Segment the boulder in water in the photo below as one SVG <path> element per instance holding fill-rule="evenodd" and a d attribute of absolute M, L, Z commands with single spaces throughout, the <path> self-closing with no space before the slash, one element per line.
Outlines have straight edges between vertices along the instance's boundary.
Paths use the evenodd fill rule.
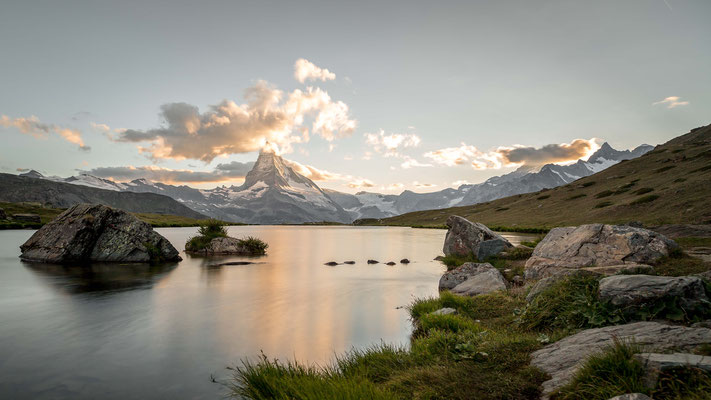
<path fill-rule="evenodd" d="M 68 209 L 36 232 L 21 246 L 21 260 L 51 263 L 125 262 L 148 262 L 177 261 L 181 260 L 178 252 L 167 239 L 155 232 L 149 224 L 124 211 L 97 204 L 78 204 Z"/>
<path fill-rule="evenodd" d="M 514 246 L 508 240 L 497 234 L 481 223 L 473 223 L 462 217 L 453 215 L 447 219 L 446 224 L 449 228 L 445 238 L 443 249 L 444 255 L 454 255 L 465 256 L 472 254 L 479 260 L 484 260 Z"/>

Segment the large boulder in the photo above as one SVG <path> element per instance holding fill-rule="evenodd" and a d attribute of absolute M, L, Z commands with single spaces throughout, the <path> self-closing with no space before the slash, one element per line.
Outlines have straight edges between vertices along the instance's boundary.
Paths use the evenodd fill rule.
<path fill-rule="evenodd" d="M 537 279 L 547 276 L 564 269 L 577 269 L 595 267 L 613 266 L 630 263 L 641 264 L 649 264 L 666 255 L 678 247 L 675 242 L 658 233 L 646 229 L 623 225 L 588 224 L 575 227 L 565 227 L 552 229 L 536 247 L 532 255 L 526 262 L 526 279 Z"/>
<path fill-rule="evenodd" d="M 598 352 L 614 344 L 615 340 L 631 341 L 640 346 L 647 351 L 655 351 L 662 352 L 670 350 L 694 350 L 703 345 L 711 343 L 711 329 L 668 325 L 655 322 L 637 322 L 623 325 L 611 326 L 586 330 L 548 345 L 532 354 L 531 364 L 549 374 L 552 378 L 543 383 L 543 393 L 545 398 L 555 390 L 567 384 L 589 356 Z"/>
<path fill-rule="evenodd" d="M 600 281 L 599 290 L 600 299 L 609 302 L 614 306 L 628 309 L 638 307 L 643 307 L 666 298 L 676 298 L 680 306 L 686 309 L 691 309 L 703 305 L 711 304 L 705 290 L 705 285 L 701 277 L 689 276 L 675 277 L 640 275 L 617 275 L 604 278 Z"/>
<path fill-rule="evenodd" d="M 508 240 L 497 234 L 481 223 L 473 223 L 462 217 L 453 215 L 447 219 L 446 224 L 449 228 L 444 242 L 443 251 L 445 255 L 456 255 L 465 256 L 472 254 L 479 260 L 484 260 L 514 246 Z"/>
<path fill-rule="evenodd" d="M 122 262 L 144 262 L 177 261 L 181 260 L 178 252 L 167 239 L 154 231 L 151 226 L 127 212 L 102 205 L 78 204 L 67 210 L 33 234 L 20 248 L 22 253 L 20 258 L 27 261 L 55 263 Z"/>
<path fill-rule="evenodd" d="M 451 271 L 446 272 L 441 278 L 439 284 L 439 290 L 449 290 L 453 293 L 461 295 L 473 296 L 506 289 L 506 281 L 502 274 L 489 263 L 466 263 Z"/>

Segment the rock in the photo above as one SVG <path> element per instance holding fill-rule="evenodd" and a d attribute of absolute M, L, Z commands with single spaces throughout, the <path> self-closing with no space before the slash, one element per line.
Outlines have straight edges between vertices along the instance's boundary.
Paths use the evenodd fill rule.
<path fill-rule="evenodd" d="M 526 263 L 526 279 L 538 279 L 564 269 L 577 269 L 589 267 L 601 267 L 632 263 L 646 264 L 651 263 L 664 256 L 669 255 L 670 251 L 678 248 L 676 243 L 660 234 L 649 230 L 635 227 L 597 224 L 591 224 L 574 227 L 553 228 L 535 248 L 532 255 Z"/>
<path fill-rule="evenodd" d="M 613 306 L 629 308 L 641 307 L 662 299 L 673 297 L 677 298 L 680 306 L 686 309 L 694 308 L 700 305 L 710 303 L 705 291 L 705 284 L 701 278 L 689 276 L 675 277 L 640 275 L 617 275 L 604 278 L 600 281 L 599 288 L 600 300 L 609 301 Z"/>
<path fill-rule="evenodd" d="M 7 216 L 4 210 L 5 209 L 0 208 L 0 220 L 3 220 L 7 219 Z"/>
<path fill-rule="evenodd" d="M 406 258 L 402 259 L 400 261 L 401 264 L 409 264 L 410 262 L 410 260 Z"/>
<path fill-rule="evenodd" d="M 663 354 L 657 353 L 641 353 L 633 355 L 634 359 L 641 363 L 645 369 L 646 373 L 644 378 L 644 382 L 647 388 L 652 389 L 656 387 L 658 381 L 659 373 L 669 369 L 680 368 L 696 368 L 707 372 L 711 372 L 711 356 L 706 356 L 684 353 Z"/>
<path fill-rule="evenodd" d="M 711 282 L 711 270 L 700 273 L 692 275 L 695 276 L 697 276 L 707 281 Z"/>
<path fill-rule="evenodd" d="M 630 340 L 646 349 L 651 351 L 680 350 L 686 351 L 695 349 L 700 346 L 711 342 L 711 329 L 668 325 L 655 322 L 636 322 L 623 325 L 611 326 L 586 330 L 548 345 L 532 354 L 531 364 L 549 374 L 551 379 L 543 383 L 543 392 L 545 396 L 569 382 L 573 375 L 589 356 L 613 344 L 615 340 Z"/>
<path fill-rule="evenodd" d="M 512 283 L 517 286 L 522 286 L 524 283 L 524 281 L 523 277 L 519 275 L 515 275 L 512 279 Z"/>
<path fill-rule="evenodd" d="M 436 315 L 444 315 L 455 314 L 457 313 L 456 309 L 452 308 L 445 307 L 432 312 L 431 313 L 431 314 Z"/>
<path fill-rule="evenodd" d="M 506 281 L 502 274 L 495 268 L 491 267 L 491 268 L 469 278 L 465 281 L 454 287 L 451 291 L 452 293 L 460 295 L 473 296 L 489 293 L 500 290 L 507 290 Z"/>
<path fill-rule="evenodd" d="M 344 264 L 348 264 L 350 265 L 355 264 L 355 261 L 345 261 Z"/>
<path fill-rule="evenodd" d="M 13 214 L 12 219 L 19 222 L 36 223 L 41 223 L 41 219 L 39 215 L 37 214 Z"/>
<path fill-rule="evenodd" d="M 232 261 L 234 262 L 229 262 L 219 263 L 207 265 L 207 267 L 214 267 L 229 266 L 233 266 L 250 265 L 255 264 L 255 262 L 247 261 Z"/>
<path fill-rule="evenodd" d="M 479 260 L 484 260 L 514 246 L 508 240 L 497 234 L 481 223 L 473 223 L 459 216 L 450 216 L 446 222 L 449 229 L 446 235 L 443 249 L 444 255 L 456 255 L 465 256 L 472 254 Z"/>
<path fill-rule="evenodd" d="M 329 262 L 327 262 L 323 265 L 332 266 L 337 266 L 338 264 L 337 262 L 333 261 Z"/>
<path fill-rule="evenodd" d="M 582 270 L 598 273 L 602 275 L 614 275 L 618 274 L 623 275 L 653 275 L 655 271 L 654 267 L 649 265 L 632 263 L 633 264 L 623 264 L 610 266 L 590 267 L 582 268 Z"/>
<path fill-rule="evenodd" d="M 692 324 L 691 327 L 698 327 L 707 328 L 711 329 L 711 320 L 707 320 L 703 321 L 700 321 Z"/>
<path fill-rule="evenodd" d="M 367 264 L 376 264 L 380 263 L 376 260 L 369 259 L 368 261 L 367 259 Z"/>
<path fill-rule="evenodd" d="M 386 265 L 391 266 L 397 265 L 395 264 L 397 263 L 390 261 L 392 262 L 387 262 Z"/>
<path fill-rule="evenodd" d="M 705 262 L 711 262 L 711 247 L 695 247 L 686 250 L 685 253 L 690 256 L 700 259 Z"/>
<path fill-rule="evenodd" d="M 70 208 L 34 233 L 20 248 L 22 252 L 20 258 L 27 261 L 54 263 L 121 262 L 141 262 L 180 261 L 181 259 L 178 252 L 167 239 L 154 231 L 150 225 L 140 220 L 127 212 L 102 205 L 79 204 Z"/>
<path fill-rule="evenodd" d="M 232 237 L 218 237 L 212 239 L 208 245 L 203 249 L 194 253 L 186 249 L 186 252 L 190 253 L 210 255 L 256 255 L 242 244 L 242 240 Z"/>
<path fill-rule="evenodd" d="M 608 400 L 652 400 L 651 398 L 644 394 L 640 393 L 633 393 L 629 394 L 625 394 L 613 397 Z"/>
<path fill-rule="evenodd" d="M 465 281 L 470 277 L 495 267 L 488 263 L 478 263 L 468 262 L 470 263 L 465 263 L 458 267 L 450 271 L 444 273 L 439 282 L 439 290 L 450 290 Z"/>

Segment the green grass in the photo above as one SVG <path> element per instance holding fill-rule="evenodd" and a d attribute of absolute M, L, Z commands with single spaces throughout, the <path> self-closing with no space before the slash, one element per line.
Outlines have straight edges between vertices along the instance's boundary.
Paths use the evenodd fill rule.
<path fill-rule="evenodd" d="M 38 214 L 41 220 L 41 224 L 31 223 L 23 223 L 7 220 L 0 220 L 0 229 L 24 229 L 29 228 L 36 229 L 49 222 L 67 209 L 45 207 L 38 203 L 31 203 L 27 202 L 21 203 L 16 203 L 0 202 L 0 208 L 4 209 L 7 215 L 20 214 Z M 154 227 L 181 227 L 200 226 L 203 222 L 203 220 L 173 215 L 146 213 L 131 213 L 141 220 L 150 224 Z M 237 224 L 223 222 L 224 225 L 235 225 Z"/>
<path fill-rule="evenodd" d="M 632 393 L 642 393 L 650 396 L 655 399 L 674 399 L 707 400 L 711 399 L 711 374 L 697 369 L 691 369 L 679 368 L 662 372 L 655 387 L 651 389 L 644 385 L 645 368 L 633 358 L 634 354 L 642 352 L 643 348 L 634 343 L 615 340 L 612 345 L 589 357 L 574 376 L 570 383 L 562 387 L 551 396 L 551 400 L 574 400 L 578 399 L 605 400 L 621 394 Z"/>
<path fill-rule="evenodd" d="M 685 276 L 700 273 L 711 270 L 711 263 L 706 262 L 698 258 L 689 256 L 681 251 L 671 252 L 669 256 L 662 257 L 653 263 L 656 275 L 667 276 Z"/>

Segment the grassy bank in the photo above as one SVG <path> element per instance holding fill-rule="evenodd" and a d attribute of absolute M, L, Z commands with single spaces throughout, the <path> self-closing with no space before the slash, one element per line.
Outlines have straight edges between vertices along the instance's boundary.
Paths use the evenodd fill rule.
<path fill-rule="evenodd" d="M 557 226 L 577 225 L 597 222 L 617 224 L 638 221 L 650 226 L 678 223 L 691 223 L 702 224 L 711 222 L 711 187 L 708 183 L 711 179 L 711 126 L 706 126 L 667 142 L 644 156 L 614 165 L 600 172 L 553 189 L 545 189 L 538 192 L 518 195 L 470 206 L 414 212 L 380 220 L 364 220 L 363 224 L 378 225 L 442 227 L 449 215 L 460 215 L 472 221 L 482 222 L 493 229 L 527 232 L 531 229 L 545 231 Z"/>
<path fill-rule="evenodd" d="M 549 286 L 528 305 L 524 299 L 528 288 L 512 285 L 510 290 L 472 297 L 462 297 L 443 291 L 438 297 L 416 300 L 408 308 L 415 328 L 409 349 L 380 344 L 364 350 L 354 350 L 337 358 L 333 363 L 325 367 L 309 366 L 299 363 L 269 359 L 266 355 L 254 362 L 245 362 L 233 369 L 234 378 L 229 385 L 233 397 L 253 399 L 317 399 L 326 398 L 361 399 L 537 399 L 541 394 L 540 384 L 548 378 L 543 372 L 529 365 L 531 354 L 541 347 L 584 329 L 642 320 L 666 319 L 687 325 L 695 321 L 711 318 L 711 306 L 692 310 L 681 309 L 675 299 L 662 299 L 641 310 L 624 310 L 601 301 L 598 296 L 599 277 L 575 275 Z M 663 375 L 655 389 L 640 387 L 638 380 L 641 367 L 631 357 L 642 349 L 627 343 L 617 343 L 590 359 L 569 384 L 553 395 L 554 399 L 606 399 L 633 389 L 663 399 L 709 399 L 710 375 L 693 371 L 680 371 Z M 522 251 L 488 260 L 511 280 L 513 274 L 520 274 L 529 252 Z M 690 267 L 665 268 L 687 257 L 680 251 L 655 266 L 666 275 L 684 275 L 711 266 L 697 259 L 690 261 Z M 432 313 L 444 307 L 455 309 L 456 314 L 440 315 Z M 447 261 L 452 267 L 471 260 L 464 257 Z M 706 291 L 711 295 L 711 284 Z"/>
<path fill-rule="evenodd" d="M 49 222 L 66 209 L 44 207 L 38 203 L 14 203 L 0 202 L 0 206 L 5 212 L 9 216 L 16 214 L 36 214 L 40 216 L 41 223 L 31 223 L 19 222 L 8 220 L 0 220 L 0 229 L 36 229 Z M 203 220 L 173 215 L 145 213 L 131 213 L 141 220 L 150 224 L 154 227 L 185 227 L 200 226 Z M 223 223 L 226 225 L 240 225 L 233 223 Z"/>

